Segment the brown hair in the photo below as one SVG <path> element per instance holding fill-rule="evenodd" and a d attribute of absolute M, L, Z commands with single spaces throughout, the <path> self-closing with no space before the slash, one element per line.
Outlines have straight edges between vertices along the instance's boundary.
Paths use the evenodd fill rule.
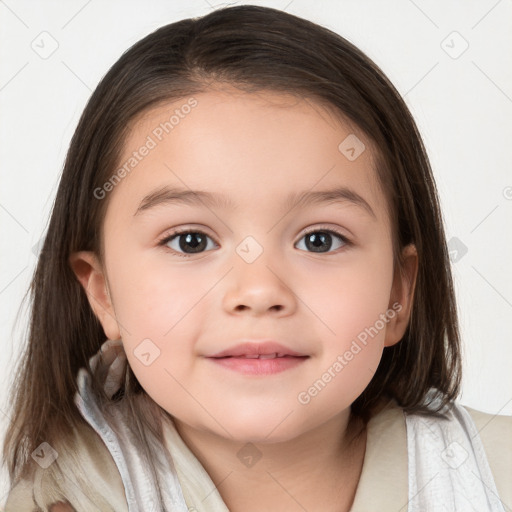
<path fill-rule="evenodd" d="M 340 35 L 306 20 L 272 8 L 244 5 L 217 10 L 203 17 L 183 20 L 160 28 L 129 48 L 105 75 L 90 98 L 71 141 L 45 239 L 29 291 L 32 305 L 28 341 L 11 391 L 13 400 L 12 418 L 4 444 L 4 452 L 12 481 L 30 471 L 30 454 L 42 441 L 57 442 L 69 439 L 75 426 L 85 422 L 73 403 L 77 372 L 106 340 L 103 330 L 68 262 L 71 253 L 82 250 L 95 251 L 103 262 L 102 225 L 109 198 L 99 201 L 92 193 L 114 174 L 129 124 L 146 110 L 166 101 L 172 101 L 208 90 L 211 84 L 230 84 L 245 92 L 274 91 L 292 94 L 326 105 L 341 117 L 359 127 L 376 149 L 376 170 L 386 193 L 394 229 L 396 270 L 400 271 L 400 249 L 411 243 L 416 245 L 419 261 L 412 316 L 402 341 L 385 349 L 379 367 L 366 389 L 352 404 L 353 414 L 368 421 L 372 409 L 382 397 L 394 398 L 406 411 L 438 411 L 428 391 L 433 389 L 442 406 L 458 396 L 461 370 L 458 324 L 452 279 L 437 191 L 424 147 L 413 118 L 399 94 L 383 73 L 368 57 Z M 116 399 L 129 402 L 141 437 L 149 429 L 159 434 L 158 425 L 151 422 L 151 414 L 141 414 L 141 396 L 147 396 L 128 366 L 125 385 Z M 98 397 L 105 398 L 97 381 L 92 381 Z M 149 407 L 157 405 L 148 398 Z"/>

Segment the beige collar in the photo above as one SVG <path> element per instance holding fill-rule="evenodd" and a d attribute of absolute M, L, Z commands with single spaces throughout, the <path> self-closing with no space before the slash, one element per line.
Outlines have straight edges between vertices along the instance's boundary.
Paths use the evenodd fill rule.
<path fill-rule="evenodd" d="M 390 401 L 383 409 L 370 419 L 367 430 L 367 443 L 361 476 L 350 512 L 366 512 L 370 510 L 392 510 L 398 512 L 407 510 L 408 496 L 408 461 L 405 417 L 402 410 L 394 401 Z"/>

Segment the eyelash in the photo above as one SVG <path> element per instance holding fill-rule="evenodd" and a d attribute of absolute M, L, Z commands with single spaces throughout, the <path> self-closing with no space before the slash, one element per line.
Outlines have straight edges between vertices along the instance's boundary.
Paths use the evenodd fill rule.
<path fill-rule="evenodd" d="M 183 234 L 196 233 L 206 236 L 213 240 L 216 245 L 218 246 L 217 242 L 213 238 L 203 231 L 199 229 L 178 229 L 166 235 L 158 242 L 158 246 L 164 246 L 173 239 L 178 236 Z M 344 245 L 342 248 L 353 245 L 351 241 L 344 235 L 335 229 L 331 228 L 322 228 L 321 226 L 303 233 L 299 240 L 300 240 L 310 234 L 320 232 L 332 234 L 340 238 Z M 189 258 L 195 254 L 187 254 L 178 252 L 170 248 L 167 248 L 171 251 L 181 257 Z M 317 253 L 320 254 L 331 254 L 331 251 L 326 253 Z"/>

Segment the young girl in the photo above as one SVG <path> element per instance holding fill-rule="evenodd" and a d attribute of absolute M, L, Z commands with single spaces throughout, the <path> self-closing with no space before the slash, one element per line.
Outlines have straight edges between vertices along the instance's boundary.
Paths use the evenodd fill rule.
<path fill-rule="evenodd" d="M 451 274 L 435 183 L 416 125 L 395 88 L 373 62 L 339 35 L 298 17 L 271 8 L 244 6 L 217 10 L 206 16 L 164 26 L 130 48 L 103 78 L 87 105 L 70 146 L 47 233 L 31 288 L 33 304 L 28 344 L 13 391 L 13 412 L 4 447 L 12 484 L 7 511 L 320 511 L 506 511 L 512 506 L 510 446 L 512 419 L 474 411 L 457 403 L 461 374 L 459 335 Z"/>

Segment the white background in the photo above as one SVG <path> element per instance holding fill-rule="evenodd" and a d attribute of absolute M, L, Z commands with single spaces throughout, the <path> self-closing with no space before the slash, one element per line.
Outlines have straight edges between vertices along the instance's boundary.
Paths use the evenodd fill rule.
<path fill-rule="evenodd" d="M 356 44 L 383 69 L 406 100 L 422 132 L 438 184 L 449 239 L 455 237 L 467 247 L 467 253 L 452 263 L 456 284 L 464 349 L 465 371 L 461 403 L 489 413 L 512 414 L 512 276 L 509 269 L 512 258 L 512 65 L 512 0 L 452 1 L 401 0 L 389 1 L 272 1 L 252 3 L 279 8 L 331 28 Z M 36 263 L 37 243 L 43 237 L 70 138 L 87 100 L 98 81 L 128 47 L 158 27 L 185 18 L 204 15 L 226 3 L 200 0 L 192 1 L 127 1 L 71 0 L 37 2 L 0 0 L 0 160 L 1 164 L 0 213 L 0 301 L 1 305 L 0 398 L 0 440 L 9 412 L 6 392 L 27 321 L 26 311 L 15 327 L 14 320 Z M 7 489 L 7 474 L 0 472 L 0 507 Z M 59 47 L 45 60 L 32 47 L 50 49 L 52 44 Z"/>

